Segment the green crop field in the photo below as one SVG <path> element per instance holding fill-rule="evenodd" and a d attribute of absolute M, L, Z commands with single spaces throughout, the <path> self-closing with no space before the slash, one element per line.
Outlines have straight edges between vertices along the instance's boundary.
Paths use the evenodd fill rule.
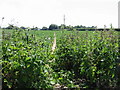
<path fill-rule="evenodd" d="M 49 37 L 53 38 L 54 37 L 54 33 L 56 33 L 56 37 L 59 38 L 63 35 L 67 34 L 71 34 L 75 33 L 72 31 L 68 31 L 56 30 L 50 31 L 52 30 L 30 30 L 32 31 L 27 31 L 27 33 L 32 34 L 34 34 L 36 37 L 38 39 L 42 37 Z M 95 34 L 95 31 L 75 31 L 80 35 L 85 34 L 86 33 L 92 36 Z M 4 30 L 5 33 L 11 33 L 15 30 Z M 117 31 L 116 33 L 118 33 Z M 1 31 L 2 31 L 2 30 L 1 29 Z M 98 31 L 98 33 L 99 33 L 99 32 Z"/>
<path fill-rule="evenodd" d="M 55 31 L 29 30 L 6 30 L 4 29 L 2 33 L 2 50 L 2 63 L 1 61 L 2 66 L 3 88 L 32 88 L 36 89 L 41 88 L 62 88 L 60 89 L 67 88 L 94 88 L 98 89 L 105 88 L 118 88 L 120 85 L 120 69 L 119 54 L 120 56 L 119 49 L 119 32 L 113 30 L 107 31 L 71 31 L 59 30 Z M 52 49 L 54 45 L 55 42 L 55 48 L 53 52 Z"/>

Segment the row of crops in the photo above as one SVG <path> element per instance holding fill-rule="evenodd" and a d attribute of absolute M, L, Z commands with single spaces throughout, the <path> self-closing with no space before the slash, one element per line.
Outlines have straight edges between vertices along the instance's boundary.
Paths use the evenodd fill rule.
<path fill-rule="evenodd" d="M 2 82 L 3 88 L 58 88 L 115 88 L 120 86 L 120 67 L 119 54 L 120 56 L 119 49 L 119 41 L 118 32 L 113 30 L 107 31 L 92 31 L 90 35 L 88 31 L 83 31 L 81 35 L 79 31 L 72 31 L 68 33 L 65 33 L 69 31 L 60 31 L 57 35 L 57 42 L 57 46 L 53 54 L 51 52 L 51 48 L 53 43 L 54 37 L 52 32 L 49 37 L 49 35 L 42 35 L 40 30 L 39 33 L 42 36 L 36 35 L 39 34 L 32 31 L 18 30 L 12 30 L 12 32 L 4 31 L 2 33 L 2 63 L 1 61 L 2 67 Z"/>

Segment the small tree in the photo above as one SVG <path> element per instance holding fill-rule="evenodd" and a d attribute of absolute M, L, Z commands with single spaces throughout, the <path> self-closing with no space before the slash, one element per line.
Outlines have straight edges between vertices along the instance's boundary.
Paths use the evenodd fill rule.
<path fill-rule="evenodd" d="M 13 24 L 9 24 L 9 26 L 5 28 L 8 29 L 14 29 L 14 25 Z"/>
<path fill-rule="evenodd" d="M 38 27 L 34 27 L 32 28 L 30 29 L 32 30 L 38 30 Z"/>
<path fill-rule="evenodd" d="M 59 26 L 55 24 L 51 24 L 49 27 L 49 30 L 59 29 Z"/>
<path fill-rule="evenodd" d="M 26 28 L 23 26 L 20 27 L 20 28 L 25 30 Z"/>
<path fill-rule="evenodd" d="M 41 30 L 48 30 L 48 28 L 44 26 L 44 28 L 43 26 Z"/>

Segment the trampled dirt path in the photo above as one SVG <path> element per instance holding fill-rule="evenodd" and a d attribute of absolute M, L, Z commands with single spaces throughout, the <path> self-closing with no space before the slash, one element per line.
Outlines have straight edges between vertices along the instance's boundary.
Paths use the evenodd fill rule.
<path fill-rule="evenodd" d="M 56 33 L 54 31 L 54 39 L 52 47 L 52 55 L 56 47 Z"/>

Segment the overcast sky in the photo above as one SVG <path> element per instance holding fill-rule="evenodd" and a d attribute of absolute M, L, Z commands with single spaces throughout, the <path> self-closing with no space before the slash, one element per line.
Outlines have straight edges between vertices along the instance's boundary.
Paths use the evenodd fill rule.
<path fill-rule="evenodd" d="M 108 28 L 112 22 L 113 26 L 113 27 L 117 28 L 118 26 L 118 1 L 120 1 L 120 0 L 0 0 L 0 24 L 2 23 L 2 26 L 5 26 L 9 24 L 7 23 L 14 24 L 20 26 L 24 26 L 29 27 L 38 26 L 36 27 L 42 28 L 42 26 L 47 26 L 47 27 L 51 24 L 55 24 L 59 25 L 63 24 L 63 16 L 65 13 L 66 19 L 66 25 L 77 25 L 94 26 L 98 26 L 98 28 L 103 28 L 105 24 Z M 2 21 L 2 17 L 5 17 L 3 24 Z"/>

